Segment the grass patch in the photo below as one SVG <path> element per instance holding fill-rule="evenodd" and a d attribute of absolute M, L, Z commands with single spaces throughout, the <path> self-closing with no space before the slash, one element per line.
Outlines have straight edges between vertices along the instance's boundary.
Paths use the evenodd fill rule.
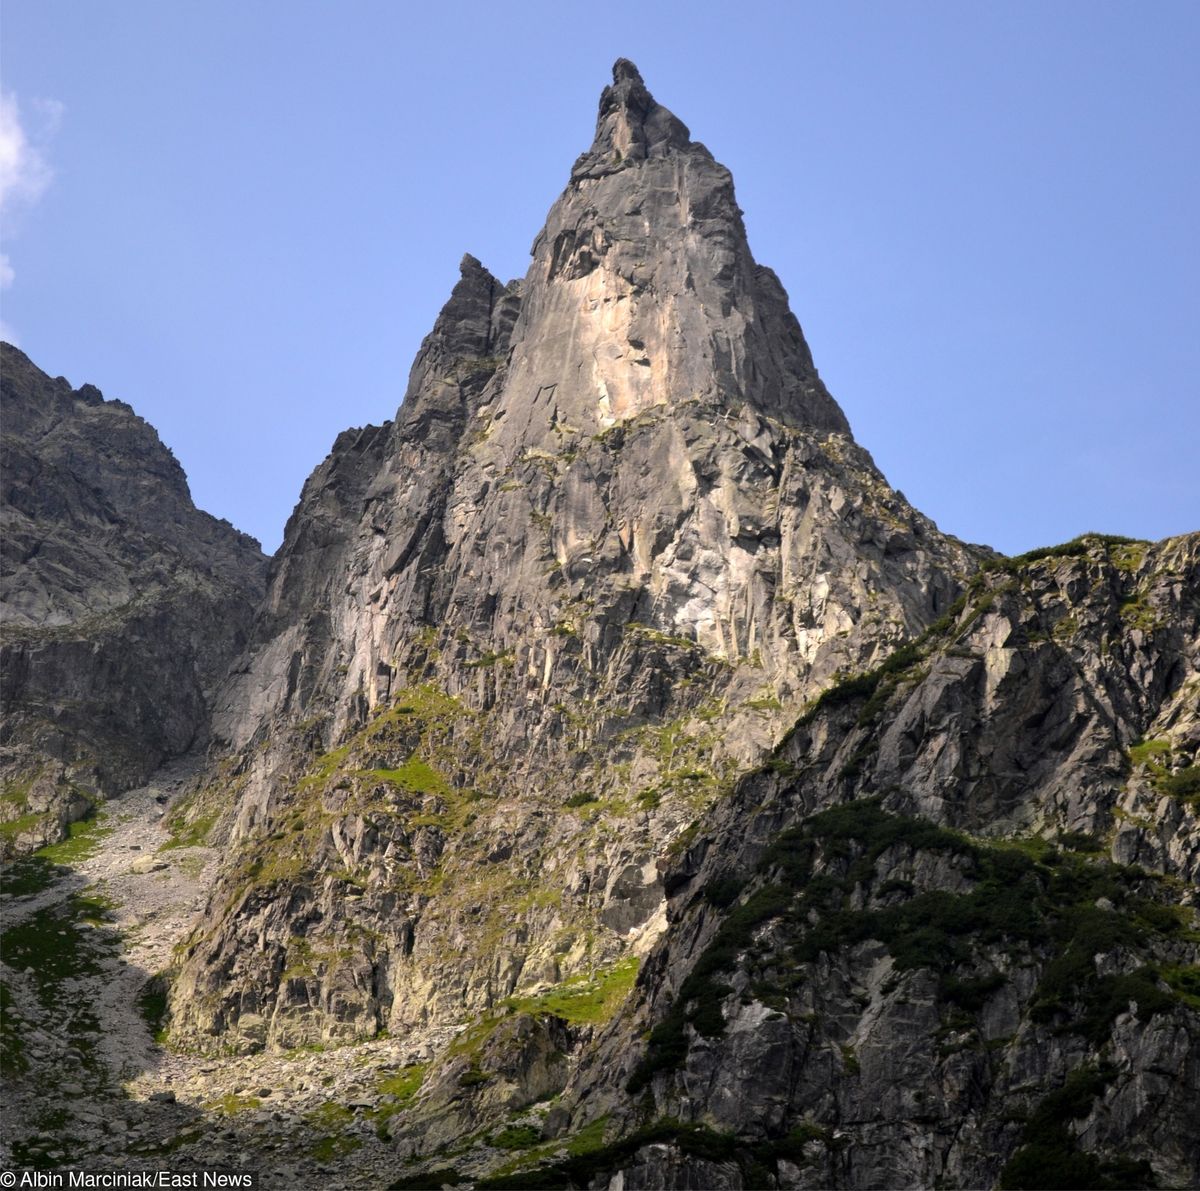
<path fill-rule="evenodd" d="M 1131 766 L 1135 769 L 1148 765 L 1152 768 L 1157 764 L 1161 764 L 1169 755 L 1171 751 L 1171 745 L 1169 741 L 1159 738 L 1154 738 L 1137 743 L 1131 747 L 1128 754 Z"/>
<path fill-rule="evenodd" d="M 529 1125 L 510 1125 L 491 1137 L 487 1143 L 496 1148 L 509 1151 L 527 1150 L 538 1144 L 541 1140 L 541 1133 L 539 1129 Z"/>
<path fill-rule="evenodd" d="M 627 956 L 606 971 L 590 976 L 582 975 L 574 977 L 543 993 L 532 996 L 509 998 L 501 1004 L 512 1011 L 536 1015 L 552 1015 L 578 1025 L 598 1024 L 610 1020 L 629 994 L 636 980 L 639 964 L 637 956 Z"/>
<path fill-rule="evenodd" d="M 4 822 L 0 822 L 0 838 L 11 841 L 42 824 L 47 818 L 42 812 L 29 812 L 18 817 Z"/>
<path fill-rule="evenodd" d="M 424 1064 L 417 1064 L 406 1067 L 401 1071 L 393 1075 L 379 1077 L 376 1086 L 378 1094 L 394 1096 L 402 1103 L 410 1102 L 416 1095 L 423 1084 L 426 1068 Z"/>
<path fill-rule="evenodd" d="M 67 838 L 57 844 L 49 845 L 38 850 L 34 855 L 50 863 L 70 867 L 94 856 L 99 849 L 103 840 L 113 833 L 113 829 L 104 825 L 104 815 L 97 815 L 92 818 L 73 822 L 68 827 Z"/>

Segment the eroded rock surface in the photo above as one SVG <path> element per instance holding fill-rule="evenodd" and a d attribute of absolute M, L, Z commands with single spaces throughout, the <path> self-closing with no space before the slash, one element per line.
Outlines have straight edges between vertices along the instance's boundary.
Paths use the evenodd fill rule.
<path fill-rule="evenodd" d="M 0 853 L 21 852 L 51 842 L 99 801 L 140 783 L 164 761 L 204 742 L 208 732 L 209 696 L 242 646 L 262 591 L 266 562 L 254 540 L 193 507 L 182 468 L 151 427 L 121 401 L 107 401 L 92 384 L 74 390 L 63 378 L 51 379 L 7 343 L 0 356 L 4 428 L 0 499 L 0 634 L 4 725 L 0 745 L 0 773 L 5 785 L 0 807 Z"/>
<path fill-rule="evenodd" d="M 191 1046 L 247 1048 L 357 1039 L 490 1011 L 502 999 L 606 968 L 648 947 L 664 926 L 660 863 L 682 831 L 772 745 L 805 700 L 840 671 L 866 666 L 945 611 L 984 552 L 943 536 L 882 479 L 823 386 L 777 279 L 752 259 L 728 172 L 650 94 L 627 62 L 602 97 L 595 141 L 550 212 L 525 280 L 503 285 L 471 258 L 417 359 L 396 421 L 344 434 L 307 484 L 276 560 L 252 647 L 219 698 L 215 727 L 233 759 L 198 803 L 237 806 L 228 830 L 232 858 L 185 956 L 173 1001 L 173 1030 Z"/>

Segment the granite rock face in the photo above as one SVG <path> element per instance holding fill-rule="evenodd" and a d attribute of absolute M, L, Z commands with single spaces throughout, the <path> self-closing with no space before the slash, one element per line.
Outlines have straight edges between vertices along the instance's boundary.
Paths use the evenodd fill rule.
<path fill-rule="evenodd" d="M 0 522 L 3 541 L 0 599 L 4 726 L 0 754 L 5 796 L 0 806 L 3 848 L 19 852 L 55 840 L 96 802 L 137 784 L 163 761 L 205 741 L 209 697 L 242 645 L 262 590 L 266 561 L 253 540 L 193 507 L 182 468 L 151 428 L 121 401 L 108 401 L 90 384 L 73 391 L 66 380 L 47 377 L 18 350 L 4 344 L 0 358 L 4 425 Z"/>
<path fill-rule="evenodd" d="M 822 384 L 778 280 L 752 259 L 729 175 L 647 91 L 631 64 L 620 62 L 601 100 L 596 136 L 538 234 L 526 279 L 503 286 L 471 257 L 417 360 L 396 421 L 343 435 L 307 484 L 273 569 L 252 646 L 218 699 L 213 731 L 232 753 L 222 779 L 196 799 L 197 815 L 227 806 L 232 860 L 188 949 L 172 1002 L 176 1035 L 197 1047 L 259 1046 L 239 1025 L 247 1013 L 264 1024 L 267 1046 L 343 1040 L 486 1012 L 505 997 L 615 965 L 628 950 L 644 950 L 662 929 L 661 858 L 683 831 L 774 743 L 796 709 L 837 672 L 866 666 L 945 611 L 984 552 L 948 539 L 884 482 Z M 346 963 L 302 961 L 350 952 Z"/>
<path fill-rule="evenodd" d="M 1200 942 L 1195 929 L 1200 853 L 1200 534 L 1151 545 L 1096 539 L 981 573 L 951 615 L 873 676 L 828 690 L 758 772 L 712 810 L 665 880 L 672 891 L 668 929 L 645 964 L 633 1005 L 572 1082 L 577 1126 L 602 1113 L 624 1113 L 629 1134 L 648 1116 L 683 1123 L 676 1140 L 608 1172 L 658 1165 L 646 1185 L 699 1186 L 707 1170 L 689 1128 L 720 1137 L 738 1166 L 732 1186 L 827 1187 L 924 1186 L 1193 1186 L 1200 1171 L 1200 1126 L 1193 1109 L 1200 1084 Z"/>

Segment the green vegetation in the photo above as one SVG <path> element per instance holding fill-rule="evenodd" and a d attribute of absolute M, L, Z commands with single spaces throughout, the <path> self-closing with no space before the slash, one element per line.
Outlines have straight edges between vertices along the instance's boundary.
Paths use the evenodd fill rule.
<path fill-rule="evenodd" d="M 669 1144 L 691 1157 L 715 1163 L 737 1162 L 745 1186 L 765 1186 L 772 1173 L 766 1166 L 783 1158 L 801 1165 L 810 1159 L 806 1149 L 816 1141 L 827 1146 L 836 1144 L 827 1131 L 803 1122 L 784 1137 L 751 1143 L 705 1127 L 665 1117 L 607 1145 L 601 1144 L 608 1118 L 601 1118 L 576 1135 L 567 1145 L 568 1157 L 542 1167 L 494 1174 L 474 1184 L 482 1191 L 534 1191 L 589 1186 L 621 1165 L 627 1164 L 641 1148 L 655 1144 Z M 427 1186 L 423 1183 L 407 1183 L 408 1187 Z"/>
<path fill-rule="evenodd" d="M 1085 1191 L 1152 1188 L 1156 1185 L 1149 1163 L 1122 1158 L 1103 1162 L 1095 1155 L 1081 1151 L 1070 1128 L 1072 1122 L 1086 1117 L 1111 1080 L 1114 1070 L 1106 1066 L 1083 1066 L 1071 1072 L 1062 1088 L 1045 1097 L 1034 1110 L 1024 1130 L 1021 1147 L 1001 1172 L 1000 1187 L 1006 1191 L 1042 1188 Z"/>
<path fill-rule="evenodd" d="M 1175 771 L 1171 770 L 1172 747 L 1169 741 L 1159 738 L 1140 742 L 1131 748 L 1128 755 L 1131 767 L 1136 771 L 1143 771 L 1148 775 L 1153 786 L 1161 792 L 1186 803 L 1200 803 L 1200 766 L 1190 765 Z"/>
<path fill-rule="evenodd" d="M 1139 955 L 1150 938 L 1178 935 L 1182 928 L 1179 910 L 1161 900 L 1161 883 L 1145 874 L 1037 840 L 987 846 L 919 819 L 887 815 L 874 798 L 834 806 L 777 837 L 748 881 L 726 875 L 702 891 L 710 905 L 730 908 L 714 939 L 695 964 L 665 1018 L 651 1032 L 646 1055 L 628 1083 L 630 1093 L 640 1092 L 658 1072 L 678 1068 L 688 1053 L 688 1027 L 709 1038 L 724 1033 L 723 1003 L 731 991 L 725 977 L 744 957 L 754 977 L 757 932 L 767 921 L 783 919 L 793 940 L 787 961 L 763 964 L 795 972 L 778 991 L 806 979 L 793 968 L 857 943 L 875 939 L 887 945 L 898 972 L 925 968 L 937 973 L 941 1001 L 961 1012 L 976 1013 L 1005 981 L 1000 972 L 977 969 L 979 951 L 996 946 L 1050 953 L 1030 1009 L 1037 1020 L 1052 1021 L 1097 1043 L 1107 1036 L 1113 1020 L 1134 1001 L 1141 1021 L 1172 1008 L 1188 992 L 1188 978 L 1177 975 L 1174 984 L 1148 962 L 1128 973 L 1097 978 L 1094 956 L 1122 948 Z M 892 878 L 875 890 L 874 898 L 904 896 L 900 902 L 864 909 L 861 896 L 877 884 L 876 866 L 885 851 L 900 846 L 912 851 L 949 851 L 973 886 L 965 893 L 915 892 L 905 882 Z M 1090 851 L 1096 844 L 1087 836 L 1080 841 Z"/>
<path fill-rule="evenodd" d="M 497 1148 L 512 1151 L 526 1150 L 541 1142 L 541 1133 L 539 1129 L 529 1125 L 510 1125 L 491 1137 L 487 1143 Z"/>
<path fill-rule="evenodd" d="M 1134 770 L 1148 765 L 1153 771 L 1157 767 L 1161 767 L 1161 762 L 1171 754 L 1171 743 L 1164 739 L 1151 739 L 1142 741 L 1130 748 L 1128 756 Z"/>
<path fill-rule="evenodd" d="M 416 1095 L 422 1086 L 426 1068 L 424 1064 L 416 1064 L 406 1067 L 394 1075 L 380 1077 L 376 1085 L 378 1093 L 382 1096 L 393 1096 L 403 1104 L 410 1102 Z"/>
<path fill-rule="evenodd" d="M 39 849 L 35 855 L 52 864 L 70 866 L 91 858 L 99 850 L 102 840 L 112 834 L 112 828 L 105 826 L 103 814 L 74 822 L 69 825 L 67 837 L 62 842 Z"/>
<path fill-rule="evenodd" d="M 847 677 L 821 693 L 799 718 L 791 731 L 785 737 L 785 743 L 795 729 L 810 724 L 821 712 L 860 701 L 866 701 L 866 706 L 860 716 L 860 723 L 868 722 L 882 706 L 905 672 L 924 659 L 927 634 L 919 640 L 899 647 L 881 665 L 870 671 Z"/>
<path fill-rule="evenodd" d="M 1183 801 L 1196 802 L 1200 797 L 1200 766 L 1193 765 L 1179 771 L 1160 777 L 1156 783 L 1163 792 Z"/>
<path fill-rule="evenodd" d="M 531 996 L 509 998 L 501 1004 L 511 1011 L 535 1015 L 553 1015 L 574 1024 L 599 1024 L 610 1020 L 629 994 L 636 980 L 639 964 L 637 956 L 626 956 L 611 968 L 591 976 L 582 975 L 573 977 L 545 992 Z"/>
<path fill-rule="evenodd" d="M 702 649 L 698 642 L 690 638 L 668 634 L 647 625 L 634 621 L 630 621 L 624 626 L 627 632 L 636 636 L 643 641 L 650 644 L 690 650 L 698 650 Z"/>
<path fill-rule="evenodd" d="M 305 1114 L 306 1121 L 316 1129 L 327 1130 L 334 1130 L 342 1128 L 353 1122 L 354 1118 L 353 1112 L 345 1106 L 333 1101 L 327 1101 Z"/>
<path fill-rule="evenodd" d="M 415 756 L 396 769 L 372 769 L 355 771 L 357 776 L 370 780 L 385 781 L 411 793 L 444 795 L 452 792 L 452 787 L 445 777 L 426 762 Z"/>
<path fill-rule="evenodd" d="M 597 795 L 591 791 L 586 789 L 578 791 L 570 796 L 564 801 L 563 805 L 568 808 L 572 809 L 599 802 Z"/>
<path fill-rule="evenodd" d="M 0 839 L 13 840 L 37 827 L 45 821 L 45 815 L 39 812 L 30 812 L 16 818 L 0 823 Z"/>
<path fill-rule="evenodd" d="M 108 907 L 100 898 L 74 893 L 61 903 L 43 908 L 4 930 L 4 959 L 11 968 L 32 969 L 33 979 L 40 1001 L 50 1010 L 57 1006 L 62 981 L 97 973 L 102 952 L 116 943 L 112 933 L 86 928 L 102 923 Z"/>
<path fill-rule="evenodd" d="M 594 1151 L 601 1148 L 610 1118 L 608 1113 L 589 1124 L 570 1137 L 567 1142 L 568 1153 L 573 1156 L 580 1156 Z"/>
<path fill-rule="evenodd" d="M 1160 968 L 1159 975 L 1174 991 L 1178 998 L 1195 1009 L 1200 1009 L 1200 967 L 1173 966 Z"/>
<path fill-rule="evenodd" d="M 207 1103 L 205 1108 L 226 1116 L 233 1116 L 260 1108 L 263 1102 L 257 1096 L 228 1093 Z"/>
<path fill-rule="evenodd" d="M 317 1162 L 329 1162 L 346 1155 L 360 1148 L 363 1141 L 357 1137 L 341 1135 L 330 1135 L 313 1142 L 308 1149 L 309 1155 Z"/>
<path fill-rule="evenodd" d="M 0 867 L 0 891 L 9 896 L 20 897 L 39 892 L 47 887 L 55 880 L 57 873 L 56 867 L 37 855 L 19 858 Z"/>
<path fill-rule="evenodd" d="M 172 813 L 167 819 L 165 825 L 170 838 L 159 848 L 159 852 L 190 847 L 201 847 L 207 845 L 212 831 L 219 817 L 219 810 L 214 810 L 206 814 L 200 814 L 189 820 L 182 814 Z"/>
<path fill-rule="evenodd" d="M 1122 563 L 1129 559 L 1128 547 L 1137 546 L 1145 547 L 1147 543 L 1141 540 L 1121 536 L 1089 532 L 1078 536 L 1065 543 L 1036 549 L 988 564 L 986 569 L 993 570 L 1015 571 L 1032 563 L 1050 558 L 1077 557 L 1087 556 L 1093 549 L 1103 547 L 1107 550 L 1116 548 Z"/>

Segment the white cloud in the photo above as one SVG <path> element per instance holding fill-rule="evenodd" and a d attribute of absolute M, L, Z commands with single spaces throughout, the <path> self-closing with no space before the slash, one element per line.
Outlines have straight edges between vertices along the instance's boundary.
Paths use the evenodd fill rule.
<path fill-rule="evenodd" d="M 15 94 L 0 92 L 0 231 L 7 240 L 12 240 L 14 214 L 21 209 L 29 207 L 39 199 L 51 182 L 53 175 L 40 147 L 58 129 L 65 107 L 57 100 L 34 99 L 31 105 L 38 118 L 39 126 L 36 135 L 31 138 L 22 122 Z M 0 289 L 10 287 L 16 274 L 7 253 L 0 253 Z M 12 328 L 0 319 L 0 336 L 11 342 L 17 342 Z"/>
<path fill-rule="evenodd" d="M 22 123 L 15 95 L 0 93 L 0 214 L 9 217 L 16 206 L 35 203 L 49 184 L 52 174 L 39 148 L 31 142 Z"/>

